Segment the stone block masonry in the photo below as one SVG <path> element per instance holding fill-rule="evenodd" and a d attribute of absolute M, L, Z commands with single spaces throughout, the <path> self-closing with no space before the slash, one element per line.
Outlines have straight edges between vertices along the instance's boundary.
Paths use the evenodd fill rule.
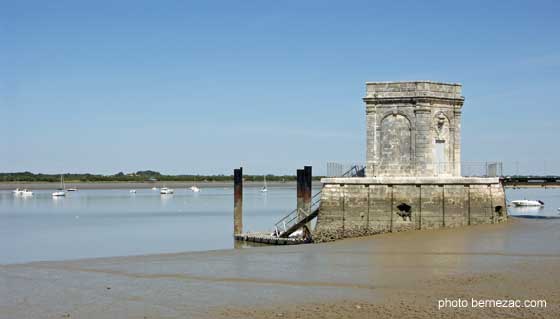
<path fill-rule="evenodd" d="M 364 236 L 388 232 L 457 227 L 475 224 L 499 223 L 507 220 L 504 191 L 497 178 L 422 178 L 406 177 L 392 178 L 322 178 L 323 188 L 320 211 L 313 235 L 314 242 L 332 241 L 338 239 Z"/>
<path fill-rule="evenodd" d="M 455 84 L 426 81 L 415 81 L 411 82 L 370 82 L 366 84 L 366 95 L 363 99 L 366 105 L 367 139 L 366 173 L 367 177 L 382 176 L 460 176 L 460 126 L 462 107 L 465 99 L 461 96 L 461 84 Z"/>
<path fill-rule="evenodd" d="M 498 223 L 506 220 L 507 215 L 504 190 L 498 178 L 461 178 L 461 115 L 464 102 L 460 84 L 425 81 L 406 82 L 370 82 L 366 84 L 366 95 L 363 99 L 365 103 L 367 127 L 366 140 L 366 177 L 340 178 L 322 178 L 323 187 L 321 203 L 316 226 L 312 235 L 316 242 L 369 235 L 386 232 L 457 227 L 474 224 Z"/>

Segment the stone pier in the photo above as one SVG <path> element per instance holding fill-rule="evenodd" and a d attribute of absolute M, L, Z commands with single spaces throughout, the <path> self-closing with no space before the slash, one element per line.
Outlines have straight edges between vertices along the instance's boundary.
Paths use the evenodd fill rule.
<path fill-rule="evenodd" d="M 324 178 L 321 199 L 321 206 L 313 236 L 316 242 L 388 232 L 461 226 L 486 223 L 498 223 L 507 219 L 504 190 L 498 178 L 461 177 L 461 115 L 464 99 L 461 95 L 461 85 L 427 81 L 409 82 L 377 82 L 367 83 L 365 96 L 367 128 L 366 177 Z"/>
<path fill-rule="evenodd" d="M 322 178 L 323 185 L 321 207 L 313 237 L 315 242 L 328 241 L 344 238 L 364 236 L 387 232 L 393 232 L 463 226 L 476 224 L 497 223 L 505 221 L 507 217 L 506 213 L 504 189 L 499 183 L 498 178 L 415 178 L 404 177 L 396 178 L 369 178 Z"/>

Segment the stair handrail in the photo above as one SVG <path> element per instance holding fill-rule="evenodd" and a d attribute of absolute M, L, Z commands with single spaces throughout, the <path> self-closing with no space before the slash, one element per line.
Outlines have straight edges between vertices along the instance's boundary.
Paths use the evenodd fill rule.
<path fill-rule="evenodd" d="M 290 226 L 291 228 L 291 224 L 294 220 L 298 220 L 298 217 L 308 214 L 303 210 L 298 210 L 298 208 L 296 208 L 286 215 L 276 223 L 275 224 L 275 230 L 277 230 L 281 227 L 282 228 L 281 232 L 285 232 Z M 320 204 L 320 199 L 321 191 L 320 191 L 313 195 L 313 196 L 311 200 L 312 201 L 311 208 L 315 207 L 319 202 Z M 312 211 L 308 212 L 311 213 Z"/>
<path fill-rule="evenodd" d="M 274 225 L 274 233 L 278 236 L 284 233 L 291 227 L 296 224 L 301 220 L 305 218 L 310 214 L 314 213 L 320 206 L 321 199 L 321 195 L 322 191 L 319 191 L 313 195 L 311 199 L 311 206 L 309 212 L 297 208 L 291 211 L 277 222 Z M 356 164 L 349 168 L 346 172 L 341 175 L 341 177 L 350 177 L 363 176 L 365 166 Z"/>

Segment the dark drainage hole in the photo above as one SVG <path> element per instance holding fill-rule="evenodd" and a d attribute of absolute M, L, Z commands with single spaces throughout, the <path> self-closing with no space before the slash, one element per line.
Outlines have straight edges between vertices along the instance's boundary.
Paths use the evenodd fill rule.
<path fill-rule="evenodd" d="M 411 206 L 405 203 L 402 203 L 398 205 L 397 208 L 399 211 L 397 214 L 401 217 L 402 217 L 404 221 L 408 220 L 411 221 Z"/>

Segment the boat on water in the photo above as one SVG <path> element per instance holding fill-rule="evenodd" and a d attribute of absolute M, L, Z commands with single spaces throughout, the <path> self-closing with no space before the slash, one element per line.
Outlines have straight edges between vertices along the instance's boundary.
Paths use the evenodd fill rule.
<path fill-rule="evenodd" d="M 511 202 L 514 206 L 519 207 L 533 207 L 544 206 L 544 202 L 543 202 L 539 200 L 515 200 Z"/>
<path fill-rule="evenodd" d="M 264 177 L 264 184 L 260 191 L 263 192 L 267 192 L 268 190 L 267 188 L 266 175 Z"/>
<path fill-rule="evenodd" d="M 135 194 L 136 192 L 137 191 L 133 189 L 129 191 L 130 193 Z"/>
<path fill-rule="evenodd" d="M 66 196 L 66 194 L 64 182 L 63 175 L 61 175 L 61 188 L 57 191 L 53 192 L 52 195 L 54 197 L 62 197 Z"/>
<path fill-rule="evenodd" d="M 173 194 L 174 192 L 174 190 L 166 187 L 164 187 L 160 189 L 160 194 L 164 195 L 167 194 Z"/>
<path fill-rule="evenodd" d="M 200 187 L 199 189 L 196 185 L 196 178 L 193 178 L 193 182 L 191 187 L 189 189 L 193 192 L 200 192 Z"/>
<path fill-rule="evenodd" d="M 29 189 L 25 189 L 15 188 L 17 189 L 11 192 L 16 196 L 32 196 L 33 194 L 33 192 L 28 190 Z"/>
<path fill-rule="evenodd" d="M 70 188 L 65 191 L 72 192 L 76 191 L 79 189 L 75 188 Z"/>
<path fill-rule="evenodd" d="M 517 206 L 519 207 L 515 207 L 508 212 L 509 215 L 513 217 L 535 218 L 546 216 L 546 212 L 544 210 L 543 206 Z"/>
<path fill-rule="evenodd" d="M 158 189 L 155 187 L 150 188 L 155 191 L 156 190 Z"/>

